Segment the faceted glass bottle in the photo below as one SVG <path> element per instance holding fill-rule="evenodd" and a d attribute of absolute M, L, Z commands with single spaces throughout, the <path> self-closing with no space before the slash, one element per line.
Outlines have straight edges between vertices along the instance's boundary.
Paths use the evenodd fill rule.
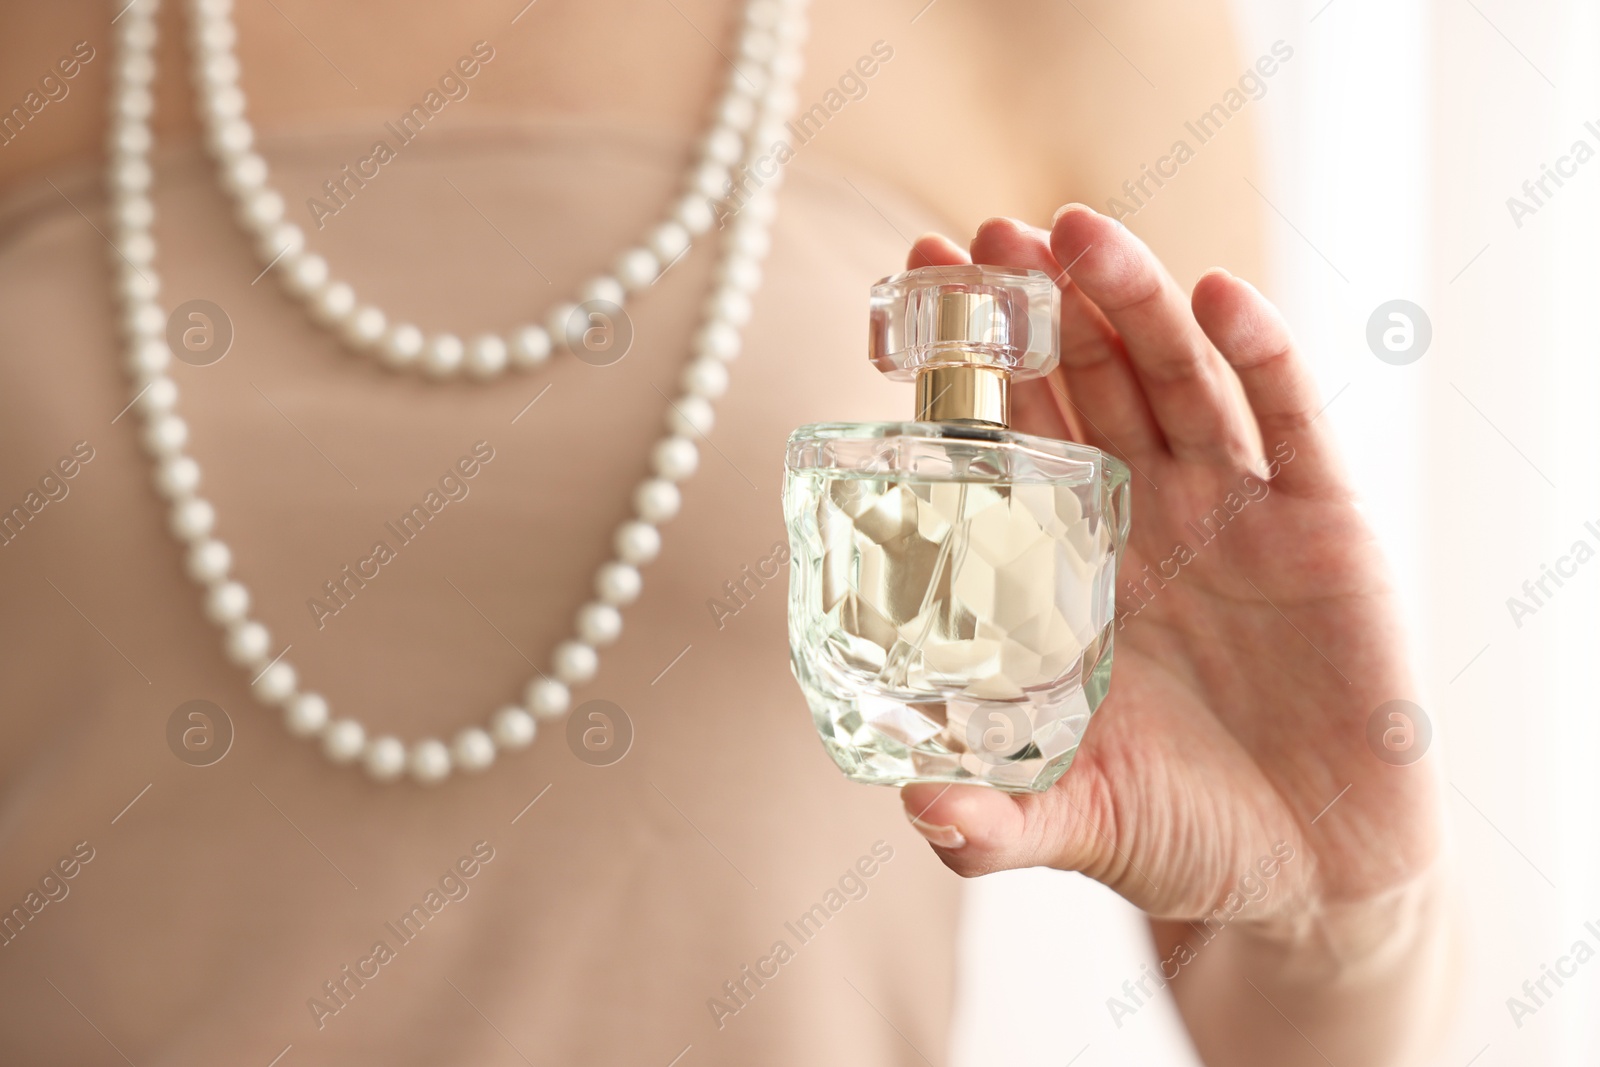
<path fill-rule="evenodd" d="M 792 663 L 826 748 L 847 776 L 869 783 L 972 782 L 1018 792 L 1046 790 L 1067 770 L 1091 715 L 1106 695 L 1111 671 L 1115 570 L 1128 528 L 1128 474 L 1121 463 L 1091 447 L 1012 432 L 1007 427 L 1009 382 L 1047 374 L 1056 364 L 1057 291 L 1047 275 L 990 267 L 943 267 L 918 269 L 880 282 L 872 291 L 872 361 L 893 378 L 917 380 L 918 419 L 907 423 L 806 425 L 791 435 L 786 455 L 785 512 L 792 546 L 789 623 Z"/>

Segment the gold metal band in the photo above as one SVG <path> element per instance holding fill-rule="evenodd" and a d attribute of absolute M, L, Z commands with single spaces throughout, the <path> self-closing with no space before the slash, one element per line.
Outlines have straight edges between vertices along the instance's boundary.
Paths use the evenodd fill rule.
<path fill-rule="evenodd" d="M 1004 427 L 1009 425 L 1009 374 L 1002 368 L 966 364 L 925 366 L 917 375 L 916 421 L 975 421 Z"/>

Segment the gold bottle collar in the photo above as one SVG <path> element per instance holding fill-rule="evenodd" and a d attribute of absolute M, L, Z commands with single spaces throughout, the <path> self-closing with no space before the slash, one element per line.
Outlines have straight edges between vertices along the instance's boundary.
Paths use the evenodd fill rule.
<path fill-rule="evenodd" d="M 934 343 L 944 348 L 933 362 L 922 365 L 917 375 L 916 420 L 921 421 L 956 421 L 985 423 L 1004 427 L 1009 425 L 1009 369 L 995 361 L 988 346 L 1005 343 L 1009 338 L 1009 323 L 990 293 L 949 292 L 939 295 L 934 323 Z"/>
<path fill-rule="evenodd" d="M 972 421 L 1007 427 L 1010 422 L 1009 374 L 1002 368 L 969 364 L 953 364 L 923 368 L 917 375 L 916 421 Z"/>

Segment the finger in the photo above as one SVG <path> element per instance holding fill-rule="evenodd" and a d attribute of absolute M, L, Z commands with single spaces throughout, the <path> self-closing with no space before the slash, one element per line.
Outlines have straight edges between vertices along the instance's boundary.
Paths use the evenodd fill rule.
<path fill-rule="evenodd" d="M 1272 485 L 1299 496 L 1343 492 L 1346 484 L 1329 427 L 1319 421 L 1322 403 L 1311 371 L 1296 349 L 1287 326 L 1275 307 L 1247 282 L 1218 269 L 1202 277 L 1194 289 L 1193 308 L 1197 322 L 1237 374 L 1261 434 L 1267 462 L 1278 462 Z"/>
<path fill-rule="evenodd" d="M 1107 448 L 1107 443 L 1085 436 L 1083 424 L 1076 416 L 1062 386 L 1047 376 L 1020 382 L 1014 380 L 1010 387 L 1011 426 L 1024 433 L 1073 440 Z M 1042 259 L 1038 249 L 1029 247 L 1026 225 L 1009 219 L 989 219 L 980 225 L 968 249 L 974 263 L 1020 269 L 1040 270 L 1053 278 L 1057 272 L 1051 269 L 1053 261 L 1044 247 Z"/>
<path fill-rule="evenodd" d="M 1109 884 L 1119 876 L 1116 846 L 1107 832 L 1113 829 L 1106 779 L 1081 758 L 1061 781 L 1044 793 L 1015 796 L 982 786 L 918 784 L 904 786 L 901 793 L 906 815 L 934 848 L 941 860 L 959 875 L 970 877 L 1002 870 L 1039 866 L 1083 872 Z"/>
<path fill-rule="evenodd" d="M 1246 415 L 1229 382 L 1229 371 L 1196 322 L 1187 298 L 1152 252 L 1121 224 L 1076 203 L 1059 211 L 1051 232 L 1051 247 L 1057 261 L 1065 264 L 1071 278 L 1104 315 L 1119 335 L 1155 417 L 1174 455 L 1182 459 L 1228 466 L 1253 465 L 1254 449 Z"/>
<path fill-rule="evenodd" d="M 918 238 L 913 244 L 907 258 L 907 269 L 916 269 L 929 266 L 948 266 L 965 264 L 970 262 L 967 252 L 949 238 L 937 233 L 927 233 Z"/>
<path fill-rule="evenodd" d="M 1048 232 L 1013 219 L 997 218 L 982 223 L 970 248 L 974 262 L 1038 270 L 1057 280 L 1061 295 L 1061 371 L 1040 382 L 1023 383 L 1017 387 L 1018 398 L 1048 389 L 1068 424 L 1076 429 L 1073 437 L 1114 453 L 1138 459 L 1166 447 L 1117 334 L 1101 313 L 1063 272 L 1049 248 Z"/>

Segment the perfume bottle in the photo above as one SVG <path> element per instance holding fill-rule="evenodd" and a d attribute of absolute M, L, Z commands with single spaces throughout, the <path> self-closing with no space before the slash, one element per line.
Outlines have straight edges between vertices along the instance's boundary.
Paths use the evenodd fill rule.
<path fill-rule="evenodd" d="M 1049 374 L 1057 362 L 1059 292 L 1044 273 L 982 266 L 920 268 L 885 279 L 871 289 L 869 357 L 891 379 L 916 381 L 915 422 L 808 425 L 794 432 L 787 443 L 784 510 L 792 547 L 789 620 L 792 665 L 827 751 L 848 777 L 867 783 L 968 782 L 1020 793 L 1046 790 L 1068 769 L 1091 715 L 1106 695 L 1112 667 L 1115 571 L 1128 531 L 1128 472 L 1122 463 L 1092 447 L 1009 430 L 1009 384 Z"/>

